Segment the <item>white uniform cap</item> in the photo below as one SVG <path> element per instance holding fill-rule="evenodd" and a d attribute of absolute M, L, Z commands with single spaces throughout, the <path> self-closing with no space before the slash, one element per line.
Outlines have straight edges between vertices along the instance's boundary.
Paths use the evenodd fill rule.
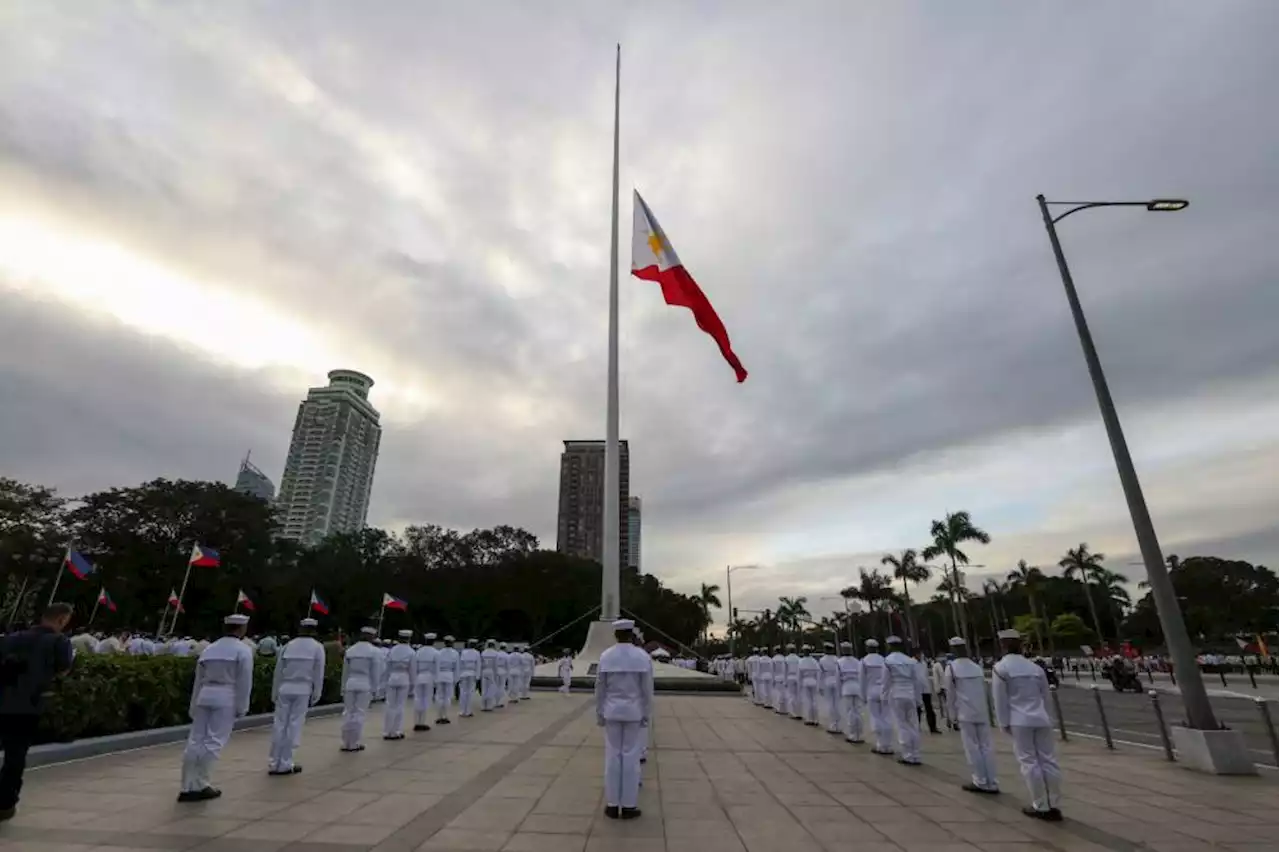
<path fill-rule="evenodd" d="M 846 641 L 842 641 L 840 644 L 840 650 L 852 650 L 853 646 L 850 642 Z"/>
<path fill-rule="evenodd" d="M 366 626 L 361 628 L 360 632 L 364 635 L 371 636 L 376 636 L 377 630 L 370 626 Z"/>
<path fill-rule="evenodd" d="M 1010 628 L 1008 629 L 1000 630 L 997 635 L 997 638 L 1003 640 L 1016 640 L 1021 638 L 1021 634 L 1015 629 Z"/>
<path fill-rule="evenodd" d="M 960 637 L 951 637 L 948 641 L 948 645 L 952 647 L 964 646 L 966 644 L 964 639 Z"/>
<path fill-rule="evenodd" d="M 446 635 L 443 640 L 444 641 L 450 643 L 454 642 L 455 638 L 451 635 Z"/>
<path fill-rule="evenodd" d="M 423 638 L 428 641 L 434 641 L 436 638 L 436 633 L 426 633 Z"/>
<path fill-rule="evenodd" d="M 901 638 L 895 635 L 891 635 L 886 637 L 886 644 L 901 644 L 902 642 Z"/>
<path fill-rule="evenodd" d="M 248 615 L 236 613 L 238 614 L 227 615 L 224 619 L 224 624 L 229 625 L 234 625 L 239 626 L 249 624 L 250 618 Z"/>
<path fill-rule="evenodd" d="M 485 641 L 487 647 L 496 647 L 496 640 L 489 639 Z"/>
<path fill-rule="evenodd" d="M 399 631 L 398 632 L 398 636 L 405 639 L 412 638 L 414 632 L 410 629 L 404 629 Z"/>
<path fill-rule="evenodd" d="M 499 650 L 506 650 L 508 647 L 507 643 L 501 641 L 498 645 Z"/>
<path fill-rule="evenodd" d="M 318 622 L 316 619 L 307 617 L 301 620 L 299 624 L 300 626 L 305 628 L 310 627 L 314 627 L 318 626 Z"/>
<path fill-rule="evenodd" d="M 874 639 L 869 639 L 864 642 L 866 647 L 871 648 L 877 648 L 879 645 L 878 641 Z"/>
<path fill-rule="evenodd" d="M 629 631 L 634 630 L 635 626 L 634 621 L 627 619 L 620 619 L 613 622 L 612 627 L 615 631 Z"/>

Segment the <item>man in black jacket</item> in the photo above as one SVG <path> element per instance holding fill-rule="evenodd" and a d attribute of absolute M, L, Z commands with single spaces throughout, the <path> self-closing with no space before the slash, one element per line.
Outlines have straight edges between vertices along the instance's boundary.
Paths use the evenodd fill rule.
<path fill-rule="evenodd" d="M 4 753 L 3 766 L 0 770 L 0 822 L 14 817 L 22 784 L 28 751 L 35 738 L 44 696 L 57 676 L 69 670 L 72 664 L 73 652 L 69 639 L 62 634 L 72 615 L 72 605 L 52 602 L 46 609 L 39 625 L 0 638 L 0 746 Z"/>

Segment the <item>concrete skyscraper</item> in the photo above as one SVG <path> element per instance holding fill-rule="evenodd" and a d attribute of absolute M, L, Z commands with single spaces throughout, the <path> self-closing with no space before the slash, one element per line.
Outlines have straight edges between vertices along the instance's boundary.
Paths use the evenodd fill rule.
<path fill-rule="evenodd" d="M 271 502 L 275 495 L 275 487 L 271 480 L 261 470 L 251 463 L 248 452 L 240 467 L 236 481 L 233 487 L 235 491 L 255 497 L 267 502 Z"/>
<path fill-rule="evenodd" d="M 328 373 L 329 386 L 311 388 L 298 410 L 277 504 L 282 528 L 281 537 L 312 546 L 331 533 L 357 531 L 365 526 L 381 433 L 379 414 L 368 402 L 368 392 L 375 382 L 368 376 L 355 371 L 339 369 Z"/>
<path fill-rule="evenodd" d="M 556 549 L 560 552 L 602 561 L 604 533 L 603 522 L 604 500 L 605 446 L 604 440 L 565 440 L 561 459 L 559 502 Z M 629 546 L 628 525 L 629 499 L 629 452 L 627 442 L 623 439 L 619 442 L 620 458 L 619 505 L 620 541 L 620 565 L 628 564 Z"/>
<path fill-rule="evenodd" d="M 637 496 L 630 496 L 627 502 L 627 522 L 625 528 L 628 539 L 627 558 L 624 564 L 629 568 L 639 571 L 641 566 L 641 523 L 642 519 L 641 506 L 641 498 Z"/>

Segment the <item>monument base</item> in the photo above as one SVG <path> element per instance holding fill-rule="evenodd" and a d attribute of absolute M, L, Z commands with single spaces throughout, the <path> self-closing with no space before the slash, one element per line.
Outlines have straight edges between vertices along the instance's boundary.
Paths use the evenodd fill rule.
<path fill-rule="evenodd" d="M 1237 730 L 1200 730 L 1173 724 L 1170 728 L 1174 745 L 1181 765 L 1193 770 L 1218 775 L 1258 775 L 1257 771 L 1241 733 Z"/>
<path fill-rule="evenodd" d="M 582 648 L 573 659 L 572 677 L 574 686 L 592 685 L 601 653 L 616 643 L 612 621 L 597 621 L 591 623 Z M 655 661 L 654 666 L 655 689 L 701 689 L 712 688 L 716 691 L 739 692 L 737 684 L 720 681 L 716 676 L 694 670 L 685 669 L 666 663 Z M 535 667 L 533 685 L 542 686 L 559 686 L 561 682 L 559 670 L 559 659 Z"/>

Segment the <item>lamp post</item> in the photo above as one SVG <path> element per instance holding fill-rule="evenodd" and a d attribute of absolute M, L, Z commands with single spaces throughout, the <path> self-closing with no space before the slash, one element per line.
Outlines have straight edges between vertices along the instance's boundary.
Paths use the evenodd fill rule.
<path fill-rule="evenodd" d="M 734 571 L 741 570 L 755 570 L 761 566 L 756 565 L 726 566 L 726 592 L 728 603 L 729 615 L 727 632 L 730 659 L 734 658 L 734 633 L 733 628 L 734 615 L 732 603 L 732 599 L 731 576 Z"/>
<path fill-rule="evenodd" d="M 1154 212 L 1175 212 L 1185 209 L 1189 202 L 1181 199 L 1156 199 L 1148 201 L 1109 202 L 1051 202 L 1038 194 L 1037 200 L 1055 257 L 1117 468 L 1161 625 L 1179 683 L 1189 728 L 1201 730 L 1218 730 L 1219 726 L 1208 698 L 1172 582 L 1169 575 L 1097 351 L 1085 318 L 1056 229 L 1058 222 L 1075 212 L 1100 207 L 1141 207 Z M 1055 216 L 1051 211 L 1051 206 L 1069 208 Z"/>

